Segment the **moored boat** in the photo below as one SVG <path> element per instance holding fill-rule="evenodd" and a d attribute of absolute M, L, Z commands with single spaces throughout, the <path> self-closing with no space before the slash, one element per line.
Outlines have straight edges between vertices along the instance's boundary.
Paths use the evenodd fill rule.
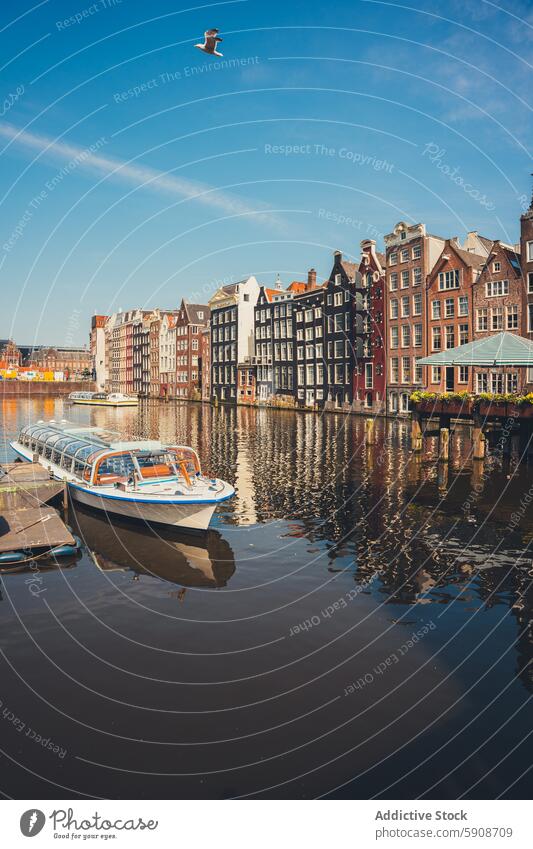
<path fill-rule="evenodd" d="M 199 457 L 189 446 L 165 445 L 153 440 L 122 441 L 114 434 L 101 428 L 78 425 L 64 421 L 58 423 L 52 420 L 23 427 L 17 440 L 9 444 L 23 460 L 38 462 L 56 478 L 67 481 L 71 496 L 77 501 L 100 510 L 145 522 L 203 531 L 207 529 L 217 505 L 233 496 L 235 491 L 230 484 L 218 479 L 209 479 L 202 474 Z"/>
<path fill-rule="evenodd" d="M 78 392 L 69 393 L 68 399 L 72 404 L 118 407 L 129 407 L 138 405 L 138 397 L 120 393 L 90 392 Z"/>

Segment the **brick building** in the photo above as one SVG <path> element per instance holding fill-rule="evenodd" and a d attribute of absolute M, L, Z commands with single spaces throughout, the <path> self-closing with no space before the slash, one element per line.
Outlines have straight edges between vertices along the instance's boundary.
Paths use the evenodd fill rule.
<path fill-rule="evenodd" d="M 8 339 L 4 340 L 0 340 L 0 361 L 2 364 L 2 368 L 8 368 L 8 369 L 21 367 L 22 362 L 22 355 L 20 350 L 12 339 Z"/>
<path fill-rule="evenodd" d="M 520 256 L 512 246 L 506 245 L 499 241 L 495 241 L 482 269 L 479 277 L 472 287 L 473 305 L 473 339 L 479 339 L 504 331 L 520 334 L 524 322 L 523 311 L 524 302 L 523 293 L 523 282 L 520 264 Z M 477 392 L 511 392 L 524 389 L 527 381 L 526 369 L 496 369 L 474 368 L 472 388 Z"/>
<path fill-rule="evenodd" d="M 428 353 L 432 354 L 473 341 L 473 298 L 472 291 L 480 276 L 487 258 L 462 249 L 456 239 L 451 239 L 446 242 L 440 257 L 428 277 L 427 286 L 428 320 Z M 443 367 L 431 367 L 426 386 L 432 391 L 472 391 L 472 368 L 447 366 Z"/>
<path fill-rule="evenodd" d="M 377 252 L 375 240 L 363 240 L 361 244 L 361 258 L 359 269 L 364 287 L 362 293 L 361 309 L 364 310 L 359 321 L 357 314 L 355 319 L 358 326 L 362 325 L 362 350 L 356 351 L 353 376 L 353 409 L 357 412 L 371 412 L 382 415 L 386 410 L 386 373 L 384 296 L 386 259 L 384 254 Z"/>
<path fill-rule="evenodd" d="M 444 239 L 426 233 L 425 225 L 420 223 L 410 226 L 400 221 L 391 233 L 385 236 L 386 261 L 385 314 L 387 372 L 387 412 L 405 414 L 409 411 L 409 396 L 413 391 L 422 387 L 426 379 L 425 368 L 419 366 L 417 362 L 429 352 L 428 348 L 425 281 L 438 259 L 445 244 Z"/>
<path fill-rule="evenodd" d="M 32 365 L 44 370 L 59 373 L 63 373 L 64 379 L 77 380 L 92 375 L 92 360 L 90 351 L 85 348 L 69 347 L 45 347 L 34 352 Z"/>
<path fill-rule="evenodd" d="M 175 329 L 176 343 L 176 397 L 188 399 L 199 399 L 201 395 L 200 361 L 201 353 L 201 341 L 202 331 L 208 326 L 210 318 L 210 311 L 209 306 L 200 304 L 192 304 L 182 299 L 180 308 L 176 314 L 176 325 Z"/>
<path fill-rule="evenodd" d="M 90 349 L 93 379 L 95 380 L 98 389 L 103 389 L 105 385 L 105 356 L 106 352 L 105 331 L 106 324 L 109 317 L 105 315 L 93 315 L 91 320 L 90 343 Z"/>
<path fill-rule="evenodd" d="M 523 279 L 522 335 L 533 341 L 533 197 L 531 203 L 527 211 L 522 215 L 520 220 L 521 226 L 521 263 Z M 529 369 L 528 380 L 533 382 L 533 369 Z"/>
<path fill-rule="evenodd" d="M 251 363 L 239 363 L 237 367 L 237 403 L 243 405 L 255 405 L 257 398 L 256 394 L 257 378 L 257 367 Z"/>

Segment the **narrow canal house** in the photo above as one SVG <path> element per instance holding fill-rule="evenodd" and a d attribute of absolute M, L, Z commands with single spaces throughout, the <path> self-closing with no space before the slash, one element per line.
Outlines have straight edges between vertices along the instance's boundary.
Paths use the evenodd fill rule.
<path fill-rule="evenodd" d="M 523 313 L 524 300 L 523 293 L 523 282 L 519 255 L 514 247 L 495 240 L 478 279 L 474 283 L 472 289 L 473 311 L 473 338 L 476 340 L 505 331 L 521 335 L 524 320 Z M 475 392 L 490 392 L 497 393 L 527 391 L 527 370 L 518 368 L 492 369 L 475 367 L 473 375 L 472 387 Z"/>
<path fill-rule="evenodd" d="M 384 254 L 377 252 L 375 240 L 362 240 L 361 245 L 361 258 L 359 266 L 363 288 L 361 292 L 361 319 L 355 315 L 356 329 L 360 329 L 362 346 L 357 356 L 357 341 L 355 345 L 356 357 L 353 378 L 353 408 L 355 412 L 382 414 L 386 414 L 386 370 L 384 296 L 386 259 Z"/>
<path fill-rule="evenodd" d="M 215 293 L 209 302 L 211 313 L 211 389 L 213 397 L 221 401 L 237 403 L 237 365 L 254 355 L 254 310 L 259 294 L 259 285 L 254 275 L 235 283 L 220 287 Z"/>
<path fill-rule="evenodd" d="M 301 407 L 322 408 L 327 395 L 326 350 L 324 309 L 326 299 L 324 287 L 316 284 L 316 273 L 313 268 L 308 277 L 308 283 L 304 291 L 293 296 L 293 309 L 294 361 L 295 391 L 294 396 L 296 405 Z"/>
<path fill-rule="evenodd" d="M 294 296 L 316 286 L 316 272 L 312 268 L 308 274 L 308 283 L 294 281 L 284 290 L 279 277 L 275 289 L 261 286 L 255 310 L 254 320 L 255 348 L 254 363 L 256 367 L 257 385 L 257 399 L 259 403 L 284 404 L 294 404 L 296 390 L 295 381 L 294 344 L 295 330 L 292 300 Z"/>
<path fill-rule="evenodd" d="M 429 354 L 452 349 L 473 341 L 473 302 L 472 289 L 479 279 L 487 258 L 463 249 L 456 238 L 446 240 L 441 254 L 433 269 L 428 276 L 427 286 Z M 431 366 L 427 382 L 428 389 L 436 392 L 473 391 L 472 370 L 468 366 Z"/>
<path fill-rule="evenodd" d="M 164 314 L 161 321 L 159 351 L 160 362 L 159 366 L 160 376 L 160 396 L 164 398 L 175 397 L 176 389 L 176 312 Z"/>
<path fill-rule="evenodd" d="M 211 337 L 210 320 L 207 325 L 201 329 L 200 336 L 200 359 L 199 376 L 201 391 L 201 397 L 202 401 L 209 401 L 211 397 Z"/>
<path fill-rule="evenodd" d="M 201 333 L 208 326 L 210 318 L 210 310 L 208 305 L 188 303 L 184 298 L 176 315 L 176 397 L 187 399 L 199 399 L 201 395 L 200 361 L 201 353 Z"/>
<path fill-rule="evenodd" d="M 352 409 L 353 395 L 353 376 L 356 363 L 363 354 L 365 331 L 367 314 L 363 315 L 363 302 L 368 309 L 369 302 L 366 284 L 355 263 L 344 260 L 341 251 L 335 251 L 332 271 L 328 280 L 324 287 L 324 312 L 325 346 L 324 351 L 327 368 L 324 372 L 326 391 L 324 408 L 329 409 L 336 409 L 348 412 Z M 319 358 L 324 362 L 324 355 Z"/>
<path fill-rule="evenodd" d="M 409 411 L 409 396 L 413 391 L 422 387 L 426 381 L 425 369 L 417 363 L 428 352 L 427 323 L 427 303 L 424 283 L 442 252 L 446 240 L 426 233 L 425 225 L 421 223 L 410 226 L 400 221 L 391 233 L 384 237 L 386 252 L 385 323 L 386 332 L 387 388 L 387 413 L 406 415 Z"/>

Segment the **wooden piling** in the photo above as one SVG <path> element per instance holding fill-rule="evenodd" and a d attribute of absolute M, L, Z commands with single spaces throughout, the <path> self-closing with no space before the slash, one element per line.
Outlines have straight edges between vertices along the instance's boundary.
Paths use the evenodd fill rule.
<path fill-rule="evenodd" d="M 445 461 L 449 461 L 449 443 L 450 433 L 448 428 L 441 428 L 439 434 L 439 459 Z"/>

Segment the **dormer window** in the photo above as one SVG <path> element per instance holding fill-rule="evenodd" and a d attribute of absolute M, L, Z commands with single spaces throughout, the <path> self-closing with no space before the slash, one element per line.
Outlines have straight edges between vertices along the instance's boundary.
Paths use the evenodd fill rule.
<path fill-rule="evenodd" d="M 204 317 L 204 313 L 203 311 L 199 311 L 198 314 L 199 319 L 203 319 Z"/>
<path fill-rule="evenodd" d="M 400 234 L 400 238 L 402 241 L 406 239 L 407 235 L 407 234 L 406 230 L 402 230 Z"/>
<path fill-rule="evenodd" d="M 496 273 L 500 272 L 501 270 L 501 264 L 499 261 L 495 261 L 494 263 L 493 261 L 493 272 Z"/>
<path fill-rule="evenodd" d="M 338 273 L 336 274 L 334 279 L 335 285 L 341 285 L 341 275 L 342 274 Z"/>

